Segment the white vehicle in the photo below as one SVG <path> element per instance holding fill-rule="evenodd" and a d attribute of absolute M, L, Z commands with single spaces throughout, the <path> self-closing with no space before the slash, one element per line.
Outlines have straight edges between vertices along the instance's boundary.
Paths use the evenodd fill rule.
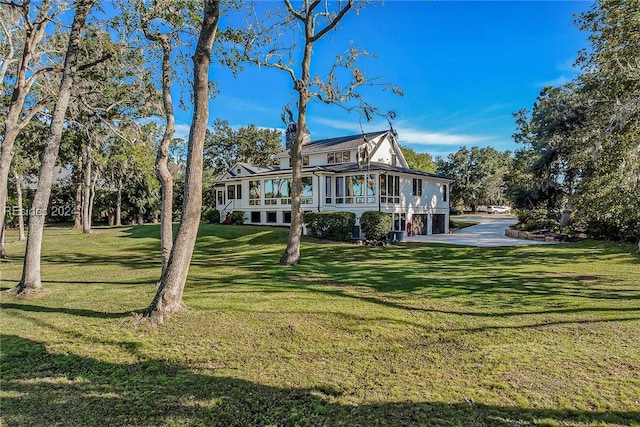
<path fill-rule="evenodd" d="M 493 205 L 487 207 L 487 212 L 490 213 L 507 214 L 511 212 L 511 208 L 507 206 L 503 206 Z"/>

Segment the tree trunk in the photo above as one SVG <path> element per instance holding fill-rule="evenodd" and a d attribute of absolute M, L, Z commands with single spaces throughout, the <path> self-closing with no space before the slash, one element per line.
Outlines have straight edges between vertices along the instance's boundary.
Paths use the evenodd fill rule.
<path fill-rule="evenodd" d="M 287 246 L 279 261 L 279 265 L 296 265 L 300 263 L 300 246 L 302 230 L 303 214 L 301 207 L 302 179 L 302 148 L 306 127 L 306 112 L 307 104 L 310 98 L 308 90 L 308 86 L 310 78 L 310 66 L 313 42 L 312 39 L 312 29 L 308 21 L 306 24 L 306 39 L 305 48 L 302 65 L 302 79 L 296 82 L 296 88 L 299 93 L 297 127 L 297 131 L 295 139 L 290 151 L 290 156 L 292 164 L 291 220 L 290 229 L 287 242 Z"/>
<path fill-rule="evenodd" d="M 121 176 L 119 179 L 118 177 L 117 191 L 116 198 L 115 221 L 115 226 L 121 226 L 122 224 L 121 220 L 122 198 L 122 188 L 123 184 Z"/>
<path fill-rule="evenodd" d="M 6 212 L 8 196 L 8 176 L 10 167 L 14 154 L 12 149 L 17 133 L 12 138 L 9 134 L 9 125 L 7 122 L 7 130 L 5 133 L 5 139 L 2 144 L 0 163 L 0 234 L 2 234 L 0 241 L 0 258 L 6 258 L 6 252 L 4 242 L 4 235 L 6 216 Z"/>
<path fill-rule="evenodd" d="M 25 241 L 24 217 L 23 212 L 22 187 L 22 177 L 18 173 L 14 171 L 15 187 L 17 198 L 17 211 L 19 230 L 19 241 Z"/>
<path fill-rule="evenodd" d="M 29 230 L 23 268 L 22 278 L 16 289 L 19 295 L 27 295 L 42 287 L 40 266 L 42 241 L 45 218 L 50 196 L 53 177 L 53 171 L 59 150 L 64 124 L 64 120 L 69 103 L 73 79 L 77 71 L 77 58 L 82 32 L 88 13 L 94 4 L 95 0 L 78 0 L 76 4 L 76 11 L 69 36 L 69 43 L 66 54 L 58 98 L 54 108 L 48 135 L 45 144 L 37 187 L 32 205 L 32 211 L 29 218 Z"/>
<path fill-rule="evenodd" d="M 78 157 L 78 167 L 75 172 L 76 190 L 75 198 L 74 217 L 74 224 L 73 229 L 78 229 L 82 227 L 82 181 L 83 161 L 83 154 L 79 152 Z"/>
<path fill-rule="evenodd" d="M 98 178 L 98 173 L 96 172 L 93 177 L 90 190 L 89 209 L 88 215 L 89 221 L 89 227 L 91 230 L 93 216 L 93 212 L 95 197 L 95 192 L 96 182 Z"/>
<path fill-rule="evenodd" d="M 91 175 L 92 171 L 91 156 L 91 150 L 90 143 L 87 144 L 85 155 L 85 166 L 83 187 L 82 210 L 82 225 L 83 233 L 87 234 L 91 234 L 90 202 L 91 194 Z"/>
<path fill-rule="evenodd" d="M 28 71 L 33 71 L 30 67 L 36 48 L 42 39 L 49 21 L 48 14 L 52 1 L 46 0 L 41 3 L 39 13 L 35 20 L 29 22 L 25 34 L 22 56 L 19 63 L 15 80 L 15 85 L 4 122 L 5 131 L 0 152 L 0 231 L 4 238 L 6 216 L 6 206 L 8 198 L 8 179 L 11 163 L 14 156 L 13 146 L 19 133 L 28 123 L 34 115 L 44 107 L 42 100 L 32 107 L 30 112 L 23 118 L 21 117 L 26 99 L 32 85 L 34 76 L 27 76 Z M 4 239 L 0 237 L 0 258 L 6 258 Z M 20 7 L 26 7 L 28 12 L 29 4 L 24 4 Z"/>
<path fill-rule="evenodd" d="M 170 91 L 171 87 L 171 53 L 172 49 L 170 36 L 151 32 L 148 27 L 147 22 L 145 17 L 142 25 L 144 33 L 147 39 L 159 43 L 162 47 L 163 52 L 162 67 L 162 86 L 163 104 L 166 122 L 166 127 L 161 141 L 158 148 L 155 166 L 157 175 L 161 184 L 161 205 L 160 224 L 162 269 L 165 270 L 167 265 L 172 248 L 173 242 L 172 220 L 173 200 L 173 180 L 168 168 L 168 149 L 175 130 L 175 122 L 172 99 Z"/>
<path fill-rule="evenodd" d="M 197 236 L 202 208 L 202 180 L 204 140 L 209 116 L 208 105 L 208 72 L 211 59 L 211 51 L 217 28 L 219 16 L 219 2 L 214 0 L 206 0 L 204 6 L 204 16 L 194 56 L 193 91 L 194 108 L 193 117 L 188 143 L 187 165 L 185 178 L 183 212 L 174 243 L 167 265 L 160 278 L 158 290 L 154 299 L 144 312 L 144 316 L 155 324 L 162 323 L 165 317 L 183 307 L 182 297 Z"/>

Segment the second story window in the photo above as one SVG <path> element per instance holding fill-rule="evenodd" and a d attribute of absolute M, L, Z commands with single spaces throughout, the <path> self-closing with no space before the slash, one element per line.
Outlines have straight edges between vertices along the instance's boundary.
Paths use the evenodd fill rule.
<path fill-rule="evenodd" d="M 351 161 L 350 158 L 350 151 L 343 151 L 339 152 L 335 152 L 329 153 L 327 155 L 327 164 L 342 163 L 347 163 Z"/>
<path fill-rule="evenodd" d="M 306 155 L 302 157 L 302 166 L 309 166 L 310 160 L 308 155 Z M 293 163 L 291 157 L 289 157 L 289 166 L 292 167 Z"/>
<path fill-rule="evenodd" d="M 422 179 L 418 179 L 414 178 L 412 181 L 412 195 L 415 196 L 422 196 Z"/>

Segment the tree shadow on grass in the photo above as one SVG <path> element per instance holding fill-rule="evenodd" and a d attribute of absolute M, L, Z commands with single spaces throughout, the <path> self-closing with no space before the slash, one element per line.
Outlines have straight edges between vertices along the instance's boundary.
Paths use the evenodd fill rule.
<path fill-rule="evenodd" d="M 589 425 L 598 424 L 629 425 L 640 422 L 640 411 L 600 412 L 596 411 L 528 408 L 486 405 L 470 402 L 378 402 L 348 403 L 349 390 L 342 390 L 332 384 L 319 384 L 310 388 L 276 387 L 216 374 L 215 369 L 190 369 L 186 366 L 157 359 L 131 363 L 112 363 L 75 355 L 50 353 L 42 343 L 11 335 L 2 335 L 2 388 L 1 397 L 3 426 L 47 425 L 86 426 L 198 425 L 215 426 L 317 426 L 321 425 L 378 426 L 446 426 L 451 425 L 508 427 L 546 424 Z"/>
<path fill-rule="evenodd" d="M 6 303 L 0 302 L 0 310 L 19 310 L 28 312 L 43 313 L 58 313 L 91 318 L 111 319 L 124 318 L 132 315 L 135 313 L 131 311 L 111 313 L 85 309 L 79 309 L 60 307 L 51 307 L 29 304 L 22 304 Z"/>

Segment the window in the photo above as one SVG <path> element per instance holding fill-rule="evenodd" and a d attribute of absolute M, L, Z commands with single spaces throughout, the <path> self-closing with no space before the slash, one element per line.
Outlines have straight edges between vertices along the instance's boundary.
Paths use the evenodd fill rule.
<path fill-rule="evenodd" d="M 332 202 L 332 178 L 330 177 L 325 177 L 325 203 L 327 203 L 331 204 Z"/>
<path fill-rule="evenodd" d="M 338 152 L 328 153 L 327 156 L 327 164 L 340 163 L 346 163 L 351 161 L 350 158 L 350 151 L 341 151 L 343 152 Z"/>
<path fill-rule="evenodd" d="M 291 211 L 286 211 L 284 212 L 283 213 L 283 223 L 287 223 L 290 224 L 291 222 Z"/>
<path fill-rule="evenodd" d="M 375 194 L 376 184 L 375 175 L 372 174 L 351 175 L 344 177 L 336 177 L 335 179 L 336 203 L 357 204 L 372 203 L 376 202 Z"/>
<path fill-rule="evenodd" d="M 344 183 L 345 177 L 340 176 L 335 178 L 335 185 L 336 203 L 340 204 L 344 203 Z"/>
<path fill-rule="evenodd" d="M 398 165 L 397 164 L 397 156 L 396 154 L 392 154 L 391 157 L 391 164 L 394 166 Z"/>
<path fill-rule="evenodd" d="M 308 155 L 304 156 L 302 156 L 302 166 L 308 166 L 310 161 L 310 159 Z M 292 167 L 293 163 L 292 159 L 293 158 L 289 157 L 289 166 Z"/>
<path fill-rule="evenodd" d="M 260 223 L 261 221 L 261 212 L 259 211 L 251 211 L 250 216 L 252 224 L 253 223 Z"/>
<path fill-rule="evenodd" d="M 442 192 L 442 198 L 443 202 L 446 202 L 447 200 L 447 187 L 449 187 L 445 184 L 443 184 L 441 188 Z"/>
<path fill-rule="evenodd" d="M 235 199 L 235 192 L 236 188 L 235 185 L 229 185 L 227 188 L 227 199 L 230 200 Z"/>
<path fill-rule="evenodd" d="M 238 199 L 242 199 L 242 185 L 240 184 L 239 183 L 236 187 L 236 198 Z"/>
<path fill-rule="evenodd" d="M 301 204 L 313 204 L 313 177 L 302 177 L 302 191 Z"/>
<path fill-rule="evenodd" d="M 380 175 L 380 193 L 381 197 L 380 199 L 381 203 L 400 203 L 400 177 L 391 175 Z"/>
<path fill-rule="evenodd" d="M 422 179 L 418 179 L 414 178 L 412 181 L 412 195 L 415 196 L 422 196 Z"/>
<path fill-rule="evenodd" d="M 366 195 L 367 197 L 366 202 L 369 203 L 375 203 L 376 201 L 375 194 L 376 184 L 375 179 L 375 175 L 370 173 L 367 177 L 367 182 Z"/>
<path fill-rule="evenodd" d="M 264 180 L 265 190 L 265 205 L 290 204 L 290 191 L 291 183 L 289 179 L 283 178 Z"/>
<path fill-rule="evenodd" d="M 260 205 L 261 203 L 261 181 L 250 181 L 249 184 L 249 205 Z"/>
<path fill-rule="evenodd" d="M 277 221 L 277 212 L 273 211 L 269 211 L 268 213 L 267 211 L 267 223 L 276 223 Z"/>
<path fill-rule="evenodd" d="M 406 228 L 406 214 L 404 213 L 394 213 L 393 216 L 393 229 L 397 231 L 404 231 Z"/>

